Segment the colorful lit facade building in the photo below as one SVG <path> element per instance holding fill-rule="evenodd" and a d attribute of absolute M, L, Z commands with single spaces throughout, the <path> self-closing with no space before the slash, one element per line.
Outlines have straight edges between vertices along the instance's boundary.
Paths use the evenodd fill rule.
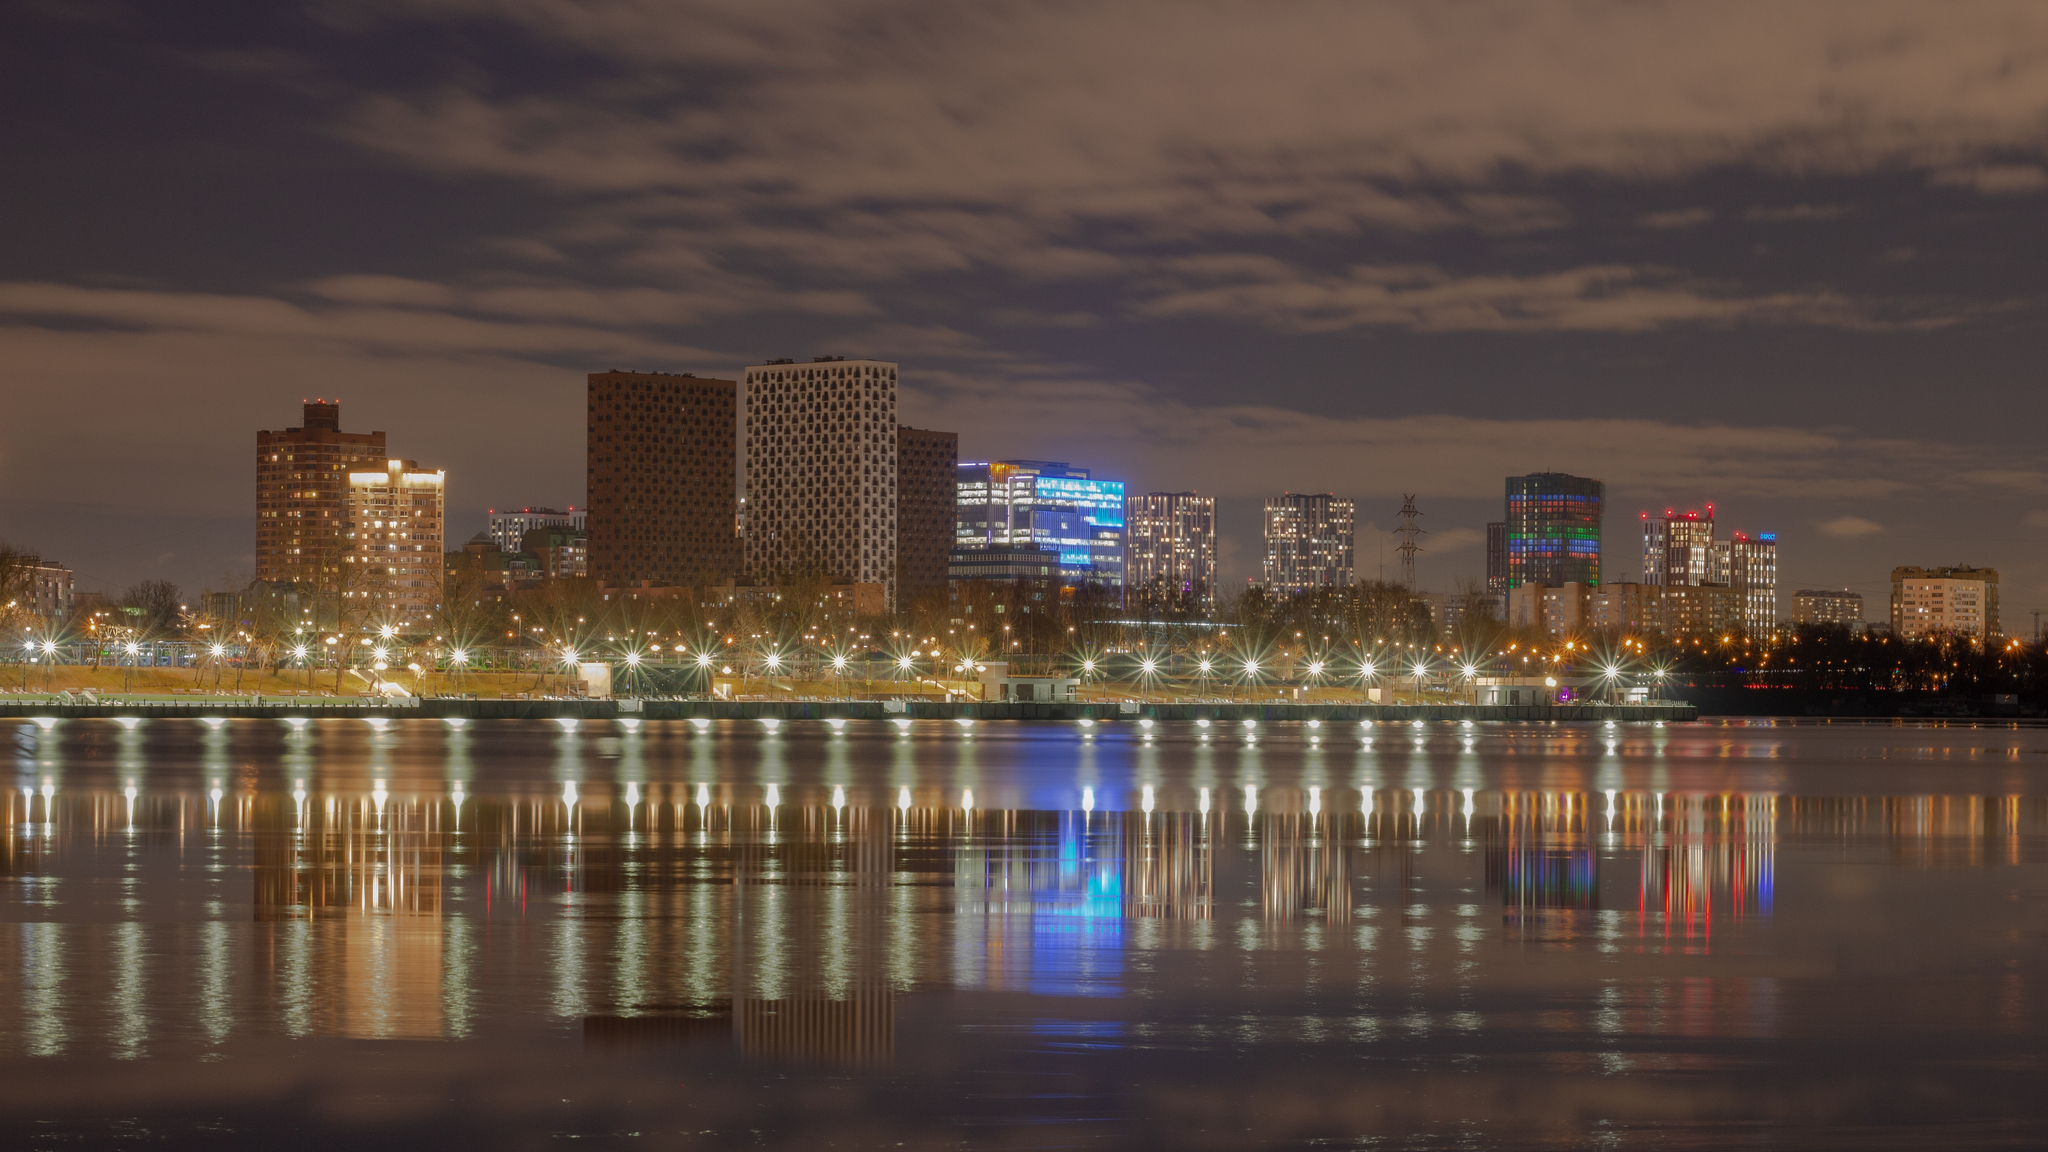
<path fill-rule="evenodd" d="M 1264 517 L 1265 558 L 1262 573 L 1264 586 L 1270 592 L 1292 594 L 1319 588 L 1346 588 L 1354 582 L 1355 502 L 1329 494 L 1288 494 L 1266 498 Z"/>
<path fill-rule="evenodd" d="M 977 567 L 976 559 L 961 553 L 989 550 L 1052 549 L 1059 554 L 1060 579 L 1070 583 L 1094 583 L 1121 588 L 1126 578 L 1126 501 L 1123 481 L 1093 479 L 1089 470 L 1062 462 L 1013 460 L 959 463 L 956 473 L 956 522 L 953 568 Z"/>
<path fill-rule="evenodd" d="M 382 470 L 349 472 L 346 536 L 350 549 L 344 561 L 356 569 L 343 577 L 344 597 L 369 601 L 371 616 L 400 627 L 427 624 L 441 604 L 444 572 L 445 472 L 422 470 L 414 460 L 390 460 Z"/>
<path fill-rule="evenodd" d="M 793 578 L 818 577 L 885 586 L 887 604 L 897 606 L 898 476 L 897 363 L 824 357 L 803 365 L 787 359 L 748 367 L 744 375 L 745 432 L 743 457 L 747 489 L 744 572 L 757 585 L 785 584 Z"/>
<path fill-rule="evenodd" d="M 1125 502 L 1125 526 L 1127 535 L 1126 574 L 1128 585 L 1188 597 L 1203 609 L 1213 609 L 1216 599 L 1215 498 L 1185 493 L 1155 493 L 1128 497 Z"/>
<path fill-rule="evenodd" d="M 1594 585 L 1601 583 L 1601 540 L 1604 482 L 1558 473 L 1538 473 L 1507 478 L 1505 532 L 1506 586 L 1511 589 L 1527 584 L 1555 587 L 1570 583 Z"/>

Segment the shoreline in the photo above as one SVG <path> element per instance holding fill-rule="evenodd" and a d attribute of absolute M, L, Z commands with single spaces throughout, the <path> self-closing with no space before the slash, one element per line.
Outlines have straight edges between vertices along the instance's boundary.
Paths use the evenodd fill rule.
<path fill-rule="evenodd" d="M 1383 721 L 1684 722 L 1698 719 L 1698 708 L 1686 703 L 1537 705 L 1155 702 L 971 702 L 846 700 L 746 701 L 632 699 L 616 700 L 520 700 L 413 697 L 386 700 L 339 698 L 154 700 L 133 702 L 0 698 L 0 719 L 266 718 L 270 719 L 355 718 L 497 720 L 854 720 L 1121 721 L 1330 722 Z"/>

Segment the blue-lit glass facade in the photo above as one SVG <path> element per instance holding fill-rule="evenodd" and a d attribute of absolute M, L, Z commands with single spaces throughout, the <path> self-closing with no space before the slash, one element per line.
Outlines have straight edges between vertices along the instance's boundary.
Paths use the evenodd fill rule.
<path fill-rule="evenodd" d="M 1124 482 L 1091 478 L 1089 471 L 1061 462 L 1035 461 L 963 462 L 958 468 L 956 548 L 995 548 L 1028 545 L 1058 550 L 1062 579 L 1122 586 L 1124 573 Z"/>

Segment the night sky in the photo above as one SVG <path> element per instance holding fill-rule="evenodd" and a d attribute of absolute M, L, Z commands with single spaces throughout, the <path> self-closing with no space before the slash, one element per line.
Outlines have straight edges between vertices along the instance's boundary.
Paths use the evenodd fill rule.
<path fill-rule="evenodd" d="M 1893 564 L 1987 564 L 2003 572 L 2006 630 L 2027 635 L 2048 598 L 2048 476 L 2039 463 L 2048 233 L 2048 4 L 2005 4 L 981 4 L 486 0 L 163 4 L 16 0 L 0 16 L 0 535 L 75 567 L 82 590 L 165 576 L 195 593 L 252 569 L 254 430 L 296 425 L 302 397 L 340 397 L 347 430 L 385 429 L 395 454 L 450 471 L 450 541 L 478 530 L 486 506 L 583 503 L 583 374 L 616 366 L 727 376 L 770 356 L 871 355 L 903 363 L 905 421 L 960 432 L 962 457 L 1066 459 L 1141 490 L 1194 488 L 1221 497 L 1227 579 L 1256 572 L 1258 498 L 1284 490 L 1333 490 L 1360 500 L 1359 573 L 1372 576 L 1404 491 L 1425 510 L 1424 585 L 1483 573 L 1483 522 L 1499 517 L 1504 475 L 1551 468 L 1606 480 L 1609 578 L 1639 577 L 1639 510 L 1716 502 L 1726 528 L 1781 533 L 1781 588 L 1854 587 L 1880 620 Z"/>

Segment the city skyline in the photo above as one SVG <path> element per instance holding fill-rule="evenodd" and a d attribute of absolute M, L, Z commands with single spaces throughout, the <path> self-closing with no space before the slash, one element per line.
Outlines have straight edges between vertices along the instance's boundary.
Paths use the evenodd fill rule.
<path fill-rule="evenodd" d="M 2048 31 L 2027 6 L 1958 7 L 1935 29 L 1909 9 L 1758 9 L 1721 21 L 1679 8 L 1588 8 L 1425 21 L 1400 9 L 1188 16 L 1172 21 L 1183 56 L 1203 60 L 1297 44 L 1269 83 L 1236 66 L 1204 78 L 1138 50 L 1156 23 L 1141 6 L 972 18 L 935 9 L 896 25 L 855 4 L 794 28 L 764 14 L 732 15 L 726 38 L 678 39 L 642 10 L 556 29 L 522 5 L 481 12 L 400 3 L 350 25 L 252 6 L 214 23 L 38 4 L 0 17 L 20 53 L 10 151 L 37 179 L 10 186 L 0 331 L 15 417 L 0 434 L 0 481 L 23 497 L 0 530 L 110 589 L 155 576 L 198 588 L 256 567 L 243 528 L 240 428 L 287 423 L 278 393 L 342 395 L 368 428 L 408 423 L 408 448 L 453 475 L 451 526 L 509 500 L 570 499 L 584 467 L 573 439 L 546 434 L 581 415 L 571 382 L 610 365 L 726 377 L 766 357 L 828 353 L 903 361 L 902 424 L 960 430 L 967 457 L 1115 461 L 1130 491 L 1200 490 L 1217 496 L 1221 584 L 1259 573 L 1262 499 L 1280 491 L 1338 491 L 1358 501 L 1357 571 L 1373 575 L 1401 492 L 1420 492 L 1433 526 L 1422 583 L 1478 572 L 1498 477 L 1549 469 L 1603 478 L 1617 514 L 1711 493 L 1796 540 L 1781 586 L 1852 587 L 1876 603 L 1896 563 L 1996 566 L 2015 611 L 2048 597 L 2048 480 L 2026 435 L 2038 279 L 2043 159 L 2032 129 L 2048 102 L 2036 65 L 2011 63 L 2011 45 Z M 103 399 L 93 469 L 76 469 L 57 428 L 80 393 Z M 936 115 L 924 92 L 981 92 L 967 120 Z M 1748 57 L 1769 42 L 1798 83 L 1767 85 Z M 644 102 L 592 83 L 588 62 L 648 85 Z M 715 164 L 677 125 L 716 123 Z M 1103 119 L 1097 99 L 1159 114 Z M 58 88 L 103 94 L 85 102 L 35 99 Z M 419 66 L 395 72 L 377 62 L 400 49 Z M 875 51 L 840 57 L 848 35 Z"/>

